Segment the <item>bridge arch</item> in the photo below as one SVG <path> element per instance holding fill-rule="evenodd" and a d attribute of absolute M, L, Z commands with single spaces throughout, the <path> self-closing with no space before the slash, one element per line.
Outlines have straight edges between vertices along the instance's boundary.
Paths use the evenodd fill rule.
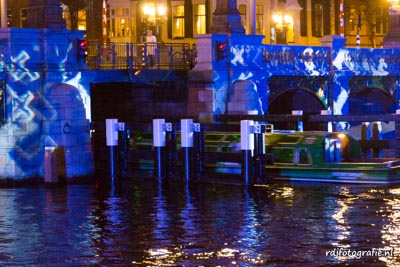
<path fill-rule="evenodd" d="M 349 96 L 349 113 L 355 115 L 364 114 L 362 115 L 375 114 L 382 114 L 395 113 L 397 106 L 396 100 L 394 95 L 393 95 L 387 90 L 375 87 L 363 87 L 359 89 L 352 91 Z"/>
<path fill-rule="evenodd" d="M 303 114 L 319 114 L 321 110 L 328 108 L 323 102 L 313 91 L 306 88 L 289 88 L 284 90 L 270 100 L 268 110 L 270 114 L 291 114 L 292 110 L 303 110 Z"/>
<path fill-rule="evenodd" d="M 293 110 L 303 110 L 303 115 L 312 114 L 320 114 L 321 110 L 327 109 L 327 105 L 313 91 L 306 88 L 287 88 L 274 97 L 269 103 L 268 110 L 269 114 L 291 114 Z M 320 126 L 318 123 L 304 123 L 304 130 L 318 130 Z M 276 129 L 285 129 L 292 127 L 286 123 L 275 123 Z"/>

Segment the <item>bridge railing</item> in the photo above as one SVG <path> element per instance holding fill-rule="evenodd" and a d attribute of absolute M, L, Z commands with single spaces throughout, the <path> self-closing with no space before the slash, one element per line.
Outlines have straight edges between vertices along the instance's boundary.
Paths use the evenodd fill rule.
<path fill-rule="evenodd" d="M 329 75 L 331 62 L 330 49 L 329 47 L 315 46 L 303 46 L 281 45 L 266 45 L 268 44 L 262 46 L 262 59 L 267 69 L 278 74 L 286 74 L 290 72 L 298 74 L 303 74 L 307 76 L 312 75 Z"/>
<path fill-rule="evenodd" d="M 99 43 L 89 43 L 88 48 L 88 54 L 86 60 L 87 65 L 91 69 L 143 69 L 147 68 L 168 69 L 183 69 L 188 70 L 194 67 L 196 62 L 197 52 L 196 47 L 186 43 L 156 43 L 155 48 L 153 48 L 154 44 L 134 43 L 97 42 Z M 153 65 L 151 65 L 149 54 L 150 50 L 154 50 L 153 60 Z"/>

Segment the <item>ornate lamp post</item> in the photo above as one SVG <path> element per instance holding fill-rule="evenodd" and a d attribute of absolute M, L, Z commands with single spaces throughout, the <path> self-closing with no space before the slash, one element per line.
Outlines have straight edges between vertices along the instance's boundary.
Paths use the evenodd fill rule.
<path fill-rule="evenodd" d="M 275 25 L 275 33 L 276 43 L 279 44 L 287 44 L 287 35 L 289 27 L 292 27 L 293 23 L 293 17 L 287 14 L 283 13 L 279 11 L 280 12 L 275 12 L 272 19 Z"/>
<path fill-rule="evenodd" d="M 142 5 L 142 11 L 143 35 L 145 35 L 147 29 L 152 29 L 155 35 L 161 37 L 161 27 L 162 23 L 166 20 L 167 11 L 167 7 L 165 3 L 163 2 L 149 1 L 145 1 Z"/>
<path fill-rule="evenodd" d="M 279 3 L 274 10 L 272 17 L 272 29 L 275 31 L 274 34 L 271 31 L 271 41 L 280 44 L 294 43 L 298 42 L 299 33 L 300 30 L 298 21 L 300 20 L 300 12 L 303 8 L 298 4 L 297 0 L 287 0 L 285 4 Z"/>

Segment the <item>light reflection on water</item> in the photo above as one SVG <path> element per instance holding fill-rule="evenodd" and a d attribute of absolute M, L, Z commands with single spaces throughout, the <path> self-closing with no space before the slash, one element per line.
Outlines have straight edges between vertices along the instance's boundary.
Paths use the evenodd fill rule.
<path fill-rule="evenodd" d="M 292 183 L 284 183 L 256 187 L 248 190 L 238 186 L 194 183 L 188 186 L 175 182 L 159 184 L 155 181 L 133 180 L 109 186 L 80 185 L 61 188 L 34 187 L 9 189 L 0 189 L 0 266 L 186 266 L 310 266 L 338 266 L 360 264 L 364 266 L 395 266 L 400 259 L 400 186 L 380 186 Z M 327 251 L 335 248 L 357 250 L 394 249 L 394 257 L 365 256 L 358 259 L 340 256 L 327 255 Z"/>

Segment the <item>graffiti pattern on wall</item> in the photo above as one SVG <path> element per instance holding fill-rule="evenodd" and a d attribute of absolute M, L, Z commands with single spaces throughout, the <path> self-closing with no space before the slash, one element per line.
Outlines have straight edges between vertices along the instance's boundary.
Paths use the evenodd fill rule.
<path fill-rule="evenodd" d="M 40 175 L 43 171 L 44 150 L 45 146 L 71 146 L 72 143 L 81 144 L 85 142 L 84 136 L 89 132 L 87 120 L 90 113 L 90 106 L 84 107 L 81 95 L 88 99 L 89 91 L 82 83 L 83 79 L 75 79 L 81 72 L 74 72 L 71 68 L 67 71 L 66 66 L 67 59 L 72 50 L 72 44 L 63 44 L 63 47 L 49 42 L 45 46 L 51 57 L 43 69 L 42 54 L 37 43 L 27 44 L 23 46 L 15 46 L 12 51 L 5 51 L 2 56 L 4 69 L 2 75 L 6 83 L 7 106 L 5 112 L 6 122 L 0 127 L 0 138 L 7 141 L 1 143 L 0 164 L 0 177 L 22 177 L 36 175 Z M 55 86 L 72 84 L 77 87 L 66 87 L 59 96 L 54 96 Z M 72 129 L 68 137 L 61 131 L 65 124 L 69 124 Z M 86 170 L 74 170 L 76 175 L 83 174 L 91 168 L 89 164 Z M 78 152 L 75 160 L 88 160 Z M 68 106 L 68 102 L 74 103 L 74 107 Z M 74 148 L 66 152 L 75 153 Z M 77 115 L 77 110 L 83 111 Z"/>
<path fill-rule="evenodd" d="M 241 102 L 246 106 L 243 110 L 253 114 L 256 104 L 255 102 L 260 103 L 261 107 L 257 108 L 255 114 L 268 114 L 268 103 L 281 91 L 291 89 L 295 90 L 303 88 L 314 92 L 325 106 L 337 115 L 349 113 L 349 99 L 350 91 L 349 80 L 353 77 L 395 77 L 390 80 L 390 85 L 383 83 L 384 90 L 388 90 L 399 102 L 398 74 L 400 63 L 400 59 L 396 54 L 397 50 L 389 49 L 337 48 L 314 46 L 262 45 L 246 45 L 231 42 L 229 64 L 218 62 L 214 64 L 217 75 L 215 91 L 215 105 L 214 114 L 233 113 L 226 107 L 235 105 L 229 103 L 238 99 L 234 93 L 240 94 L 240 99 L 246 92 L 250 96 L 256 94 L 258 99 L 248 98 Z M 367 87 L 372 86 L 361 79 L 357 87 Z M 246 87 L 241 81 L 248 81 Z M 220 65 L 229 67 L 224 68 Z"/>

